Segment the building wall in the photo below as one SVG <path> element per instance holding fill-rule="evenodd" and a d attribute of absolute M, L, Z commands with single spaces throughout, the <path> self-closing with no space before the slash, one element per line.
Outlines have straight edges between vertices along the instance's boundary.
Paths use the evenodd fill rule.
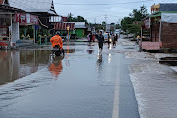
<path fill-rule="evenodd" d="M 77 37 L 84 37 L 85 33 L 84 29 L 76 29 L 75 34 L 76 32 Z"/>
<path fill-rule="evenodd" d="M 151 38 L 152 42 L 159 42 L 159 30 L 160 24 L 158 23 L 156 24 L 151 25 L 151 30 L 152 32 L 151 35 L 152 33 Z"/>
<path fill-rule="evenodd" d="M 161 39 L 163 48 L 177 48 L 177 23 L 162 23 L 162 30 Z"/>

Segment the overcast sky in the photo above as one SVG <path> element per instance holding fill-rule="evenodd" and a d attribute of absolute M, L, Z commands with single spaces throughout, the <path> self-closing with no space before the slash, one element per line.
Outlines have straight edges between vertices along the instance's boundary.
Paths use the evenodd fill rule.
<path fill-rule="evenodd" d="M 100 23 L 103 21 L 105 21 L 105 15 L 107 15 L 107 23 L 115 22 L 116 23 L 120 21 L 123 17 L 128 16 L 130 12 L 134 9 L 138 9 L 144 4 L 148 9 L 149 14 L 150 12 L 150 6 L 154 4 L 154 3 L 158 4 L 159 3 L 177 3 L 177 0 L 63 0 L 61 3 L 61 0 L 54 0 L 54 4 L 56 11 L 59 15 L 66 16 L 71 12 L 74 16 L 80 15 L 84 17 L 87 20 L 92 23 Z M 84 5 L 86 4 L 107 4 L 105 5 Z M 126 4 L 118 4 L 120 3 L 128 3 Z M 72 5 L 73 4 L 80 4 L 78 5 Z M 132 3 L 132 2 L 136 2 L 137 3 Z M 70 5 L 68 5 L 69 3 Z M 107 5 L 108 4 L 110 5 Z"/>

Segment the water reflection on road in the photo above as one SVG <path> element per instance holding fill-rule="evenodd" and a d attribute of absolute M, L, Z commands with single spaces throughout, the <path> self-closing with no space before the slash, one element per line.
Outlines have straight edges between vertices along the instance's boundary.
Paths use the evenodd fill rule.
<path fill-rule="evenodd" d="M 48 64 L 49 60 L 49 55 L 51 52 L 52 51 L 38 50 L 23 51 L 25 50 L 21 51 L 0 51 L 0 85 L 1 85 L 5 84 L 9 82 L 13 82 L 13 81 L 18 79 L 29 75 L 32 73 L 36 72 L 37 70 L 42 68 Z"/>
<path fill-rule="evenodd" d="M 56 79 L 57 79 L 59 75 L 59 73 L 60 75 L 63 69 L 62 63 L 62 59 L 65 57 L 61 56 L 63 57 L 52 57 L 52 61 L 51 59 L 52 62 L 49 67 L 48 70 L 49 68 L 49 70 L 52 74 L 55 80 Z"/>
<path fill-rule="evenodd" d="M 115 87 L 115 81 L 117 77 L 117 71 L 120 67 L 117 65 L 117 61 L 121 56 L 120 54 L 116 54 L 112 51 L 115 49 L 109 50 L 105 45 L 102 54 L 97 55 L 98 47 L 97 43 L 93 43 L 94 45 L 89 45 L 85 43 L 83 45 L 79 45 L 68 48 L 67 52 L 64 59 L 59 57 L 53 57 L 50 50 L 40 50 L 6 51 L 0 51 L 1 56 L 0 59 L 0 74 L 4 76 L 0 77 L 0 118 L 42 118 L 58 118 L 56 117 L 65 118 L 110 118 L 112 115 L 113 103 Z M 67 50 L 67 47 L 63 48 Z M 126 72 L 125 75 L 129 75 Z"/>
<path fill-rule="evenodd" d="M 0 104 L 0 109 L 10 106 L 16 103 L 19 99 L 16 99 L 24 96 L 28 93 L 33 92 L 34 89 L 40 86 L 44 85 L 49 84 L 52 79 L 57 80 L 62 72 L 63 68 L 62 61 L 64 57 L 51 57 L 51 51 L 49 50 L 31 50 L 11 51 L 7 51 L 1 50 L 0 53 Z M 2 116 L 1 112 L 0 111 L 0 116 Z M 73 53 L 73 50 L 69 51 Z"/>

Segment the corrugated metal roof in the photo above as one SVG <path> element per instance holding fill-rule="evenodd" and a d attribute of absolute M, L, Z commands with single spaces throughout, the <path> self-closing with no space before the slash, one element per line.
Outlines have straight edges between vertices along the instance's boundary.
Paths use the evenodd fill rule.
<path fill-rule="evenodd" d="M 74 22 L 75 24 L 75 28 L 87 28 L 85 26 L 85 22 Z"/>
<path fill-rule="evenodd" d="M 63 22 L 66 23 L 75 23 L 75 28 L 86 28 L 85 23 L 86 22 Z"/>
<path fill-rule="evenodd" d="M 16 8 L 21 9 L 27 12 L 44 12 L 52 14 L 56 14 L 55 9 L 54 11 L 54 6 L 52 6 L 53 2 L 53 0 L 9 0 L 9 3 L 11 7 L 15 7 Z"/>
<path fill-rule="evenodd" d="M 160 6 L 159 11 L 177 11 L 177 3 L 166 3 L 162 4 L 161 2 Z"/>

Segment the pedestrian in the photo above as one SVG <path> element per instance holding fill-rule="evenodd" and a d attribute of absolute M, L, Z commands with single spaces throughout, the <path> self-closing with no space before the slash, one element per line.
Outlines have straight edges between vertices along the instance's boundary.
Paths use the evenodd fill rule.
<path fill-rule="evenodd" d="M 93 39 L 92 31 L 89 36 L 90 40 L 89 42 L 91 43 Z"/>
<path fill-rule="evenodd" d="M 59 51 L 60 49 L 63 54 L 64 57 L 63 43 L 62 38 L 58 35 L 60 35 L 60 32 L 57 31 L 55 36 L 53 36 L 50 40 L 51 44 L 52 42 L 53 51 L 54 53 L 56 48 L 57 50 L 59 47 Z"/>
<path fill-rule="evenodd" d="M 140 40 L 140 36 L 138 34 L 136 40 L 137 40 L 137 44 L 139 44 Z"/>
<path fill-rule="evenodd" d="M 90 32 L 87 36 L 87 40 L 90 41 Z"/>
<path fill-rule="evenodd" d="M 118 38 L 118 34 L 116 34 L 115 39 L 116 43 L 117 42 L 119 37 Z"/>
<path fill-rule="evenodd" d="M 110 42 L 111 38 L 109 32 L 108 35 L 108 49 L 110 46 L 111 40 Z"/>
<path fill-rule="evenodd" d="M 113 46 L 116 46 L 116 37 L 113 33 L 112 38 Z"/>
<path fill-rule="evenodd" d="M 96 32 L 95 37 L 95 39 L 98 39 L 98 34 Z"/>
<path fill-rule="evenodd" d="M 99 50 L 102 51 L 103 49 L 104 37 L 102 34 L 101 30 L 100 32 L 100 35 L 98 37 L 98 42 Z"/>
<path fill-rule="evenodd" d="M 95 42 L 95 34 L 93 34 L 93 42 Z"/>

